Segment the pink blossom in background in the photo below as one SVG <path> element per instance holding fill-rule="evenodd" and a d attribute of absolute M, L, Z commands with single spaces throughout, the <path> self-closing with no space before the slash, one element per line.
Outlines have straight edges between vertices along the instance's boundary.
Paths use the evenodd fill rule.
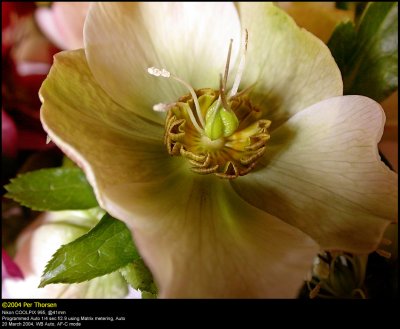
<path fill-rule="evenodd" d="M 18 266 L 7 253 L 3 248 L 2 250 L 2 279 L 8 278 L 10 277 L 15 278 L 19 278 L 23 279 L 24 277 L 19 267 Z"/>
<path fill-rule="evenodd" d="M 17 129 L 14 122 L 8 114 L 2 109 L 2 154 L 8 157 L 15 157 L 17 153 L 17 142 L 18 138 L 17 133 Z"/>
<path fill-rule="evenodd" d="M 7 114 L 7 125 L 6 129 L 10 129 L 10 121 L 14 122 L 15 133 L 9 137 L 6 132 L 7 153 L 12 149 L 33 151 L 53 148 L 54 144 L 46 144 L 46 134 L 43 130 L 39 119 L 40 113 L 40 101 L 38 95 L 38 91 L 49 70 L 53 60 L 53 55 L 61 50 L 50 43 L 37 28 L 32 17 L 36 7 L 34 2 L 23 3 L 19 2 L 2 2 L 2 110 Z M 16 157 L 16 151 L 11 151 L 12 156 Z M 9 143 L 18 143 L 12 148 Z M 16 139 L 13 135 L 18 135 L 18 139 Z"/>
<path fill-rule="evenodd" d="M 3 248 L 2 251 L 2 298 L 9 298 L 10 296 L 9 292 L 6 288 L 5 285 L 6 281 L 12 279 L 10 280 L 20 281 L 24 279 L 24 278 L 23 274 L 18 266 L 7 253 Z"/>
<path fill-rule="evenodd" d="M 39 8 L 35 13 L 35 17 L 38 24 L 43 33 L 58 47 L 67 50 L 81 48 L 83 47 L 83 27 L 90 2 L 54 2 L 50 8 Z"/>

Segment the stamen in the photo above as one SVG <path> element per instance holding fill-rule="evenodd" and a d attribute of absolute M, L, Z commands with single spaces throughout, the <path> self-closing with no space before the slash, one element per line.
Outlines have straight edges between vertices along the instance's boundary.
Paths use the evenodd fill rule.
<path fill-rule="evenodd" d="M 50 136 L 48 135 L 47 134 L 46 140 L 46 144 L 49 144 L 52 140 Z"/>
<path fill-rule="evenodd" d="M 229 98 L 233 96 L 237 93 L 240 83 L 244 70 L 246 57 L 248 41 L 248 33 L 247 29 L 243 32 L 242 39 L 242 52 L 240 61 L 232 89 L 231 90 L 229 96 Z"/>
<path fill-rule="evenodd" d="M 200 134 L 195 130 L 188 117 L 188 105 L 195 111 L 190 93 L 181 97 L 167 113 L 165 120 L 165 127 L 164 142 L 170 155 L 175 156 L 180 155 L 186 159 L 194 172 L 201 174 L 212 174 L 225 179 L 233 179 L 245 175 L 255 167 L 260 157 L 264 156 L 266 149 L 266 143 L 269 137 L 267 129 L 270 124 L 269 120 L 247 120 L 251 115 L 246 114 L 260 111 L 252 105 L 247 98 L 243 99 L 238 99 L 232 102 L 226 100 L 226 91 L 223 85 L 223 78 L 221 73 L 218 90 L 208 88 L 196 90 L 196 94 L 206 114 L 204 118 L 206 122 L 204 134 Z M 235 114 L 240 113 L 240 118 L 245 118 L 246 122 L 241 122 Z M 223 98 L 226 107 L 230 106 L 228 111 L 221 104 Z M 159 108 L 166 108 L 162 103 Z M 239 130 L 239 124 L 243 125 Z"/>
<path fill-rule="evenodd" d="M 229 105 L 228 105 L 225 93 L 225 86 L 222 77 L 221 73 L 220 76 L 220 99 L 224 108 L 229 111 Z"/>
<path fill-rule="evenodd" d="M 168 71 L 164 69 L 159 69 L 155 67 L 151 67 L 147 69 L 148 73 L 154 76 L 159 77 L 171 78 L 179 82 L 185 86 L 189 91 L 193 99 L 195 106 L 197 115 L 201 125 L 200 127 L 196 120 L 192 111 L 188 111 L 188 113 L 193 124 L 197 130 L 201 133 L 203 133 L 203 129 L 205 125 L 204 120 L 202 116 L 201 109 L 198 100 L 197 96 L 194 90 L 188 83 L 181 79 L 173 75 Z"/>
<path fill-rule="evenodd" d="M 148 73 L 154 76 L 158 77 L 163 76 L 161 77 L 169 78 L 171 76 L 170 72 L 164 69 L 160 70 L 160 69 L 154 67 L 150 67 L 149 69 L 148 67 Z"/>
<path fill-rule="evenodd" d="M 166 103 L 158 103 L 153 106 L 153 110 L 157 112 L 166 112 L 176 104 L 177 103 L 164 104 Z"/>
<path fill-rule="evenodd" d="M 230 62 L 232 47 L 233 39 L 230 39 L 230 43 L 228 52 L 226 64 L 225 68 L 224 77 L 224 81 L 223 79 L 224 84 L 223 85 L 225 90 L 226 86 L 228 77 Z"/>

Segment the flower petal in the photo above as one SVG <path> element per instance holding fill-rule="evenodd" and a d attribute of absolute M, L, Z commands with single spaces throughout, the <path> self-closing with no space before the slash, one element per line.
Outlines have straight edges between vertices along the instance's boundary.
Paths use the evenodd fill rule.
<path fill-rule="evenodd" d="M 265 167 L 233 182 L 234 188 L 243 198 L 259 208 L 269 212 L 304 231 L 316 240 L 325 249 L 337 249 L 357 253 L 371 252 L 377 248 L 386 227 L 397 218 L 397 175 L 388 169 L 379 158 L 377 144 L 382 135 L 384 123 L 384 113 L 380 105 L 368 98 L 361 96 L 344 96 L 326 100 L 312 106 L 295 115 L 271 135 L 270 145 L 263 163 Z"/>
<path fill-rule="evenodd" d="M 24 277 L 19 267 L 7 253 L 2 247 L 2 281 L 6 278 L 14 278 L 23 279 Z"/>
<path fill-rule="evenodd" d="M 160 297 L 177 298 L 224 298 L 231 297 L 292 298 L 296 297 L 311 267 L 312 261 L 318 250 L 317 244 L 302 232 L 251 206 L 245 202 L 233 191 L 228 182 L 213 176 L 202 176 L 188 172 L 182 172 L 171 174 L 166 173 L 165 179 L 152 183 L 128 183 L 109 189 L 106 207 L 111 214 L 131 224 L 136 244 L 154 276 L 160 291 Z"/>
<path fill-rule="evenodd" d="M 99 202 L 102 203 L 102 191 L 107 185 L 126 181 L 145 180 L 153 180 L 163 175 L 164 170 L 169 169 L 170 158 L 162 142 L 163 138 L 163 127 L 159 125 L 140 118 L 132 112 L 126 110 L 112 101 L 109 97 L 96 83 L 88 68 L 83 50 L 61 52 L 55 56 L 55 62 L 47 78 L 40 89 L 40 94 L 43 104 L 41 110 L 41 118 L 43 126 L 51 138 L 65 153 L 85 170 L 88 179 L 95 188 Z"/>
<path fill-rule="evenodd" d="M 163 120 L 162 114 L 152 111 L 152 106 L 161 102 L 174 102 L 189 91 L 175 81 L 150 76 L 146 69 L 153 66 L 165 69 L 185 80 L 195 88 L 210 87 L 218 87 L 219 79 L 218 74 L 223 72 L 230 38 L 240 41 L 240 25 L 236 9 L 231 3 L 154 3 L 95 3 L 89 10 L 84 30 L 85 49 L 91 71 L 102 88 L 117 102 L 146 118 L 159 122 Z"/>
<path fill-rule="evenodd" d="M 330 97 L 342 95 L 343 89 L 341 74 L 329 50 L 323 42 L 309 32 L 296 26 L 294 20 L 283 11 L 270 3 L 240 3 L 239 8 L 242 27 L 248 29 L 249 37 L 247 62 L 242 83 L 244 87 L 257 83 L 252 91 L 253 100 L 263 108 L 268 119 L 272 121 L 271 129 L 274 129 L 294 114 L 317 102 Z"/>

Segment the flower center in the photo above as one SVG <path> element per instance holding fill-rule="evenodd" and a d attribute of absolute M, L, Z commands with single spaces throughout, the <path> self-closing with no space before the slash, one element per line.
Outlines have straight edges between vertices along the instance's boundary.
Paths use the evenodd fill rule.
<path fill-rule="evenodd" d="M 247 174 L 255 165 L 258 159 L 264 155 L 266 148 L 265 144 L 269 138 L 267 130 L 271 122 L 267 120 L 256 120 L 261 116 L 261 112 L 251 104 L 246 96 L 239 96 L 231 99 L 230 105 L 239 122 L 238 126 L 235 132 L 229 136 L 212 140 L 205 134 L 198 131 L 192 123 L 188 113 L 194 110 L 194 101 L 190 94 L 182 97 L 169 109 L 166 120 L 164 141 L 170 155 L 180 155 L 188 159 L 193 171 L 200 174 L 208 174 L 213 173 L 220 177 L 231 179 Z M 196 92 L 202 114 L 205 116 L 210 107 L 219 97 L 219 91 L 208 89 L 201 89 Z"/>
<path fill-rule="evenodd" d="M 204 88 L 195 91 L 189 84 L 164 69 L 149 68 L 148 72 L 155 76 L 174 79 L 187 87 L 190 93 L 179 98 L 177 102 L 170 104 L 157 104 L 152 108 L 157 111 L 167 111 L 165 126 L 164 142 L 170 155 L 185 157 L 189 162 L 193 171 L 200 174 L 214 174 L 222 178 L 233 179 L 247 174 L 254 168 L 258 160 L 266 153 L 266 143 L 270 137 L 267 130 L 272 121 L 259 119 L 263 113 L 250 102 L 248 94 L 251 88 L 245 89 L 237 93 L 244 68 L 247 45 L 247 30 L 243 39 L 242 54 L 238 70 L 232 87 L 228 95 L 226 89 L 232 45 L 232 39 L 230 43 L 224 76 L 220 75 L 220 86 L 219 90 Z"/>

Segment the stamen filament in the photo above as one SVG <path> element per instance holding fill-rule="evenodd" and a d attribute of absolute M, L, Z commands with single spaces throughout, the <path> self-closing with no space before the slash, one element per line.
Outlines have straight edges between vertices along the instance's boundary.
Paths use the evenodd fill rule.
<path fill-rule="evenodd" d="M 226 64 L 225 68 L 224 77 L 223 83 L 224 81 L 224 90 L 226 87 L 228 76 L 230 63 L 231 53 L 232 49 L 233 39 L 230 39 L 230 43 L 227 58 Z"/>
<path fill-rule="evenodd" d="M 229 95 L 229 98 L 233 96 L 237 93 L 240 83 L 244 70 L 246 58 L 247 49 L 248 41 L 248 33 L 247 28 L 243 33 L 242 40 L 243 38 L 242 48 L 242 52 L 240 61 L 233 85 Z"/>
<path fill-rule="evenodd" d="M 197 115 L 201 125 L 201 127 L 198 123 L 192 111 L 188 111 L 189 116 L 195 128 L 201 133 L 205 132 L 204 131 L 203 129 L 205 125 L 204 119 L 203 119 L 199 102 L 196 94 L 193 88 L 185 81 L 173 75 L 168 71 L 164 69 L 160 70 L 160 69 L 153 67 L 151 67 L 147 69 L 148 73 L 154 76 L 159 77 L 171 78 L 179 82 L 185 86 L 189 91 L 193 99 L 195 106 Z"/>

